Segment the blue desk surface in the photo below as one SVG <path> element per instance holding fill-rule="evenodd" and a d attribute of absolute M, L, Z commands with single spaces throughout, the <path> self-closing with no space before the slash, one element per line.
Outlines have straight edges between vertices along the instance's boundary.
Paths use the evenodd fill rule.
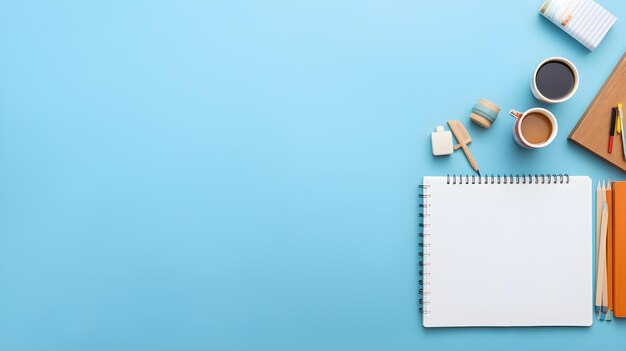
<path fill-rule="evenodd" d="M 601 344 L 610 349 L 624 348 L 626 322 L 596 323 L 590 328 L 469 329 L 424 330 L 417 312 L 417 188 L 423 174 L 472 173 L 462 153 L 436 159 L 431 156 L 429 132 L 450 118 L 466 120 L 469 109 L 479 97 L 494 100 L 504 111 L 489 131 L 466 123 L 474 139 L 470 147 L 484 173 L 567 173 L 623 180 L 626 176 L 565 140 L 568 134 L 626 48 L 626 4 L 619 0 L 601 0 L 602 4 L 620 18 L 598 50 L 591 53 L 537 13 L 542 1 L 495 2 L 325 1 L 96 1 L 6 1 L 0 4 L 0 306 L 0 350 L 367 350 L 502 349 L 588 349 Z M 530 74 L 540 60 L 553 55 L 569 57 L 580 70 L 581 85 L 573 100 L 551 107 L 561 124 L 557 140 L 546 150 L 526 152 L 513 144 L 508 108 L 525 109 L 539 105 L 529 91 Z"/>

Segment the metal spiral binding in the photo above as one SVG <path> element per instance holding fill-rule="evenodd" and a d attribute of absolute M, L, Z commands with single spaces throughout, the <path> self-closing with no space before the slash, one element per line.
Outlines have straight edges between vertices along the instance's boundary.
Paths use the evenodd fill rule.
<path fill-rule="evenodd" d="M 567 174 L 524 174 L 512 175 L 501 174 L 493 175 L 495 174 L 481 176 L 471 175 L 465 174 L 467 175 L 447 175 L 447 184 L 456 185 L 470 184 L 474 185 L 478 184 L 482 185 L 483 184 L 570 184 L 570 176 Z"/>
<path fill-rule="evenodd" d="M 419 255 L 418 266 L 419 282 L 420 286 L 419 291 L 419 312 L 423 315 L 429 314 L 430 312 L 428 308 L 429 303 L 428 298 L 428 286 L 429 266 L 430 264 L 428 259 L 430 255 L 429 248 L 431 247 L 428 239 L 430 235 L 429 229 L 430 225 L 429 221 L 430 213 L 430 205 L 429 200 L 431 195 L 428 190 L 430 186 L 428 185 L 420 185 L 421 193 L 419 196 L 423 203 L 419 204 L 420 210 L 419 216 L 422 222 L 419 224 L 420 230 L 419 235 L 420 239 L 418 257 Z"/>

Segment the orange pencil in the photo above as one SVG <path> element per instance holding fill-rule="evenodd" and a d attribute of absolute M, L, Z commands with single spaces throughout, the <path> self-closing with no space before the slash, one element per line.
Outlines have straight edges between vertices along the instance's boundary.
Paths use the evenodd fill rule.
<path fill-rule="evenodd" d="M 608 301 L 608 311 L 606 317 L 607 320 L 611 320 L 613 312 L 613 224 L 612 226 L 613 220 L 612 218 L 613 214 L 613 198 L 612 194 L 611 183 L 609 179 L 606 194 L 606 198 L 608 206 L 608 224 L 607 241 L 607 279 Z"/>

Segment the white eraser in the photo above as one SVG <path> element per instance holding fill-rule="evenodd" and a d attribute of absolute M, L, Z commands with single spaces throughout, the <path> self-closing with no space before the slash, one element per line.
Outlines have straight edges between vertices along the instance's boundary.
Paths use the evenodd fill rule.
<path fill-rule="evenodd" d="M 450 131 L 445 131 L 443 126 L 436 126 L 436 132 L 431 133 L 432 145 L 432 149 L 433 155 L 438 156 L 445 155 L 449 155 L 453 153 L 453 148 L 452 135 Z"/>

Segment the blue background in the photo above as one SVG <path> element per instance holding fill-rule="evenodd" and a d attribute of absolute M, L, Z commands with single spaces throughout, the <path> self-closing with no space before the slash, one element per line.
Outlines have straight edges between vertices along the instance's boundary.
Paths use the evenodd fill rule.
<path fill-rule="evenodd" d="M 423 329 L 417 310 L 417 188 L 422 176 L 472 172 L 462 154 L 432 158 L 429 133 L 449 119 L 462 119 L 475 140 L 470 147 L 483 173 L 567 173 L 624 180 L 624 175 L 565 139 L 624 51 L 626 3 L 619 0 L 600 1 L 620 19 L 596 52 L 591 53 L 537 13 L 542 1 L 419 2 L 415 1 L 58 1 L 0 1 L 0 338 L 0 350 L 309 350 L 558 349 L 623 348 L 626 322 L 596 323 L 590 328 Z M 571 101 L 550 107 L 559 120 L 560 131 L 553 145 L 541 151 L 524 151 L 515 145 L 511 136 L 513 121 L 505 111 L 541 106 L 530 94 L 529 77 L 540 60 L 555 55 L 567 57 L 579 67 L 581 86 Z M 485 130 L 468 122 L 469 109 L 480 98 L 492 99 L 504 110 L 492 128 Z"/>

